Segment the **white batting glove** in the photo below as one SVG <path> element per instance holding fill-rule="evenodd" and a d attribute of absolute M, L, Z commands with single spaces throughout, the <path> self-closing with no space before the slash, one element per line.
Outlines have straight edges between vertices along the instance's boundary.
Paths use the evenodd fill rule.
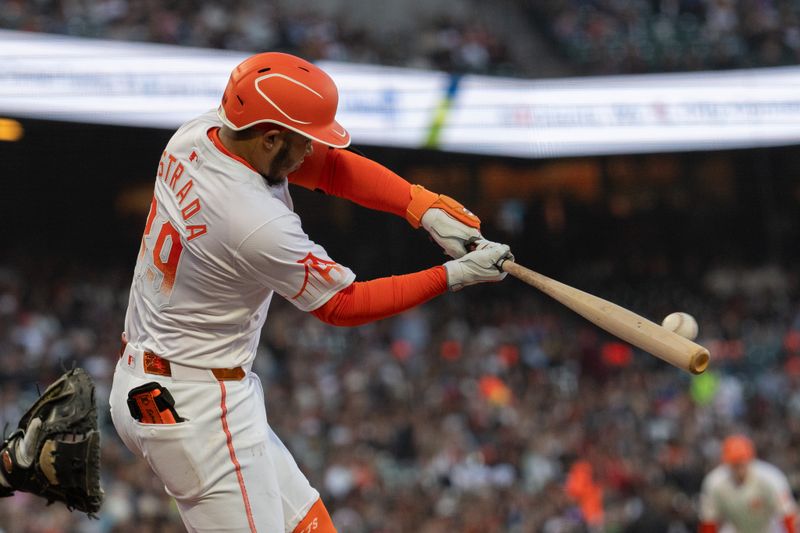
<path fill-rule="evenodd" d="M 476 247 L 474 251 L 467 253 L 460 258 L 449 261 L 444 264 L 447 274 L 448 288 L 452 291 L 457 291 L 466 286 L 484 282 L 495 282 L 503 280 L 507 274 L 500 269 L 503 260 L 513 260 L 509 246 L 481 239 L 475 243 Z"/>
<path fill-rule="evenodd" d="M 444 210 L 437 208 L 429 208 L 421 218 L 420 223 L 428 232 L 436 243 L 440 245 L 448 256 L 455 258 L 460 258 L 469 252 L 468 244 L 482 238 L 478 229 L 469 226 L 449 216 Z"/>

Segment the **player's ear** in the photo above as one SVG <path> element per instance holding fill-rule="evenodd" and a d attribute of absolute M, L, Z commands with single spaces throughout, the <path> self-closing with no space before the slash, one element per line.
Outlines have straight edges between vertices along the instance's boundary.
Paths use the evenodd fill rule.
<path fill-rule="evenodd" d="M 262 142 L 264 146 L 267 150 L 271 150 L 275 145 L 280 137 L 281 130 L 271 128 L 263 131 L 261 137 Z"/>

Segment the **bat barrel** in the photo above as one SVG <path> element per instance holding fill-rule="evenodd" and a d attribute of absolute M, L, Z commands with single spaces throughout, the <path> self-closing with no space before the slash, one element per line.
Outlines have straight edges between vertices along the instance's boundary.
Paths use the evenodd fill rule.
<path fill-rule="evenodd" d="M 677 367 L 694 374 L 700 374 L 708 367 L 710 356 L 707 349 L 623 307 L 550 278 L 510 261 L 504 261 L 500 267 L 515 277 L 543 292 L 571 309 L 599 327 L 627 342 Z"/>
<path fill-rule="evenodd" d="M 702 349 L 697 351 L 691 358 L 689 364 L 688 368 L 691 373 L 696 374 L 700 374 L 706 370 L 710 361 L 710 354 L 708 350 L 701 347 Z"/>

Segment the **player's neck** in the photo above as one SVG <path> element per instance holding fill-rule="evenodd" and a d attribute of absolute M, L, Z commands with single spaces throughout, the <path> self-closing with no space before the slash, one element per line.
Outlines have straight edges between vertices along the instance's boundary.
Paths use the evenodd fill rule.
<path fill-rule="evenodd" d="M 232 154 L 248 163 L 251 167 L 256 168 L 255 161 L 253 156 L 256 149 L 255 141 L 251 138 L 241 139 L 236 137 L 229 129 L 222 127 L 218 132 L 218 137 L 223 146 Z"/>
<path fill-rule="evenodd" d="M 281 185 L 285 180 L 285 176 L 277 173 L 274 168 L 280 168 L 280 164 L 285 158 L 289 147 L 285 143 L 277 144 L 274 152 L 262 150 L 262 138 L 259 134 L 242 135 L 223 126 L 217 132 L 217 137 L 224 148 L 231 155 L 243 162 L 250 168 L 261 175 L 270 186 Z M 266 173 L 260 169 L 267 169 Z"/>

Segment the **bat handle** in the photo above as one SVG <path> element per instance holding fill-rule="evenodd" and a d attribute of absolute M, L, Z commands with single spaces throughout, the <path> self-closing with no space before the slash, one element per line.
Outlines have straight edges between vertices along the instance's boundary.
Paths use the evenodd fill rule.
<path fill-rule="evenodd" d="M 515 263 L 513 259 L 507 258 L 502 258 L 498 263 L 498 268 L 502 271 L 510 274 L 515 277 L 522 279 L 521 276 L 525 276 L 521 272 L 522 267 Z"/>

